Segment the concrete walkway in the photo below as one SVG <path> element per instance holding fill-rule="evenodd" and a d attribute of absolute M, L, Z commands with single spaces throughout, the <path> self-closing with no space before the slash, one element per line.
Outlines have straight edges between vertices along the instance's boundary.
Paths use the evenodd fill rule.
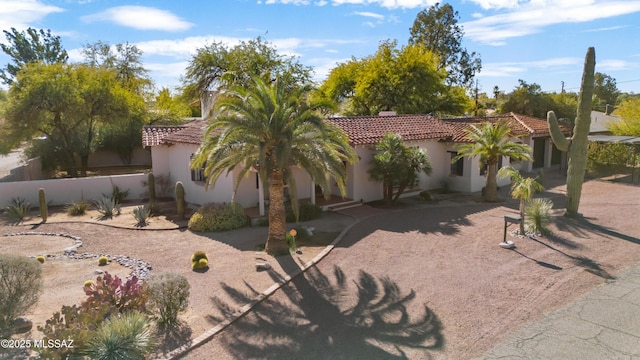
<path fill-rule="evenodd" d="M 479 359 L 579 359 L 583 360 L 618 359 L 640 359 L 640 265 L 636 266 L 622 273 L 613 281 L 596 288 L 565 308 L 552 313 L 541 320 L 518 331 L 484 355 Z"/>

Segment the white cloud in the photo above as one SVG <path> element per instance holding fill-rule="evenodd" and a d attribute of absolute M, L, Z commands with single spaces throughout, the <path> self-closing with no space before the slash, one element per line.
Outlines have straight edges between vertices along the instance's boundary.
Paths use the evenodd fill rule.
<path fill-rule="evenodd" d="M 547 72 L 552 71 L 558 71 L 566 69 L 574 69 L 584 62 L 584 59 L 576 57 L 561 57 L 559 58 L 552 58 L 535 61 L 519 62 L 505 62 L 483 63 L 482 69 L 478 76 L 481 77 L 513 77 L 525 74 L 529 71 L 543 71 Z"/>
<path fill-rule="evenodd" d="M 355 15 L 372 18 L 382 21 L 385 18 L 384 15 L 379 14 L 371 12 L 354 12 Z"/>
<path fill-rule="evenodd" d="M 169 11 L 149 7 L 139 6 L 120 6 L 107 9 L 102 12 L 82 17 L 82 20 L 86 22 L 105 21 L 116 23 L 116 24 L 141 30 L 159 30 L 172 32 L 179 31 L 183 31 L 191 28 L 193 24 L 183 20 Z"/>
<path fill-rule="evenodd" d="M 2 24 L 2 29 L 7 30 L 13 27 L 19 30 L 23 30 L 29 27 L 34 22 L 39 21 L 49 14 L 54 13 L 64 12 L 65 10 L 59 7 L 48 5 L 37 0 L 0 0 L 0 24 Z"/>
<path fill-rule="evenodd" d="M 313 3 L 318 6 L 324 6 L 330 3 L 335 6 L 347 4 L 364 5 L 377 5 L 386 8 L 402 8 L 406 9 L 417 8 L 423 8 L 434 4 L 439 0 L 320 0 Z M 263 3 L 268 5 L 277 4 L 308 5 L 312 2 L 308 0 L 267 0 L 265 1 L 258 1 L 258 5 Z"/>
<path fill-rule="evenodd" d="M 640 11 L 640 0 L 619 1 L 587 0 L 532 0 L 527 2 L 518 1 L 515 10 L 509 12 L 488 16 L 461 24 L 464 28 L 465 36 L 472 40 L 492 45 L 505 45 L 508 39 L 532 34 L 540 32 L 547 26 L 564 23 L 578 23 L 613 17 L 633 13 Z M 495 6 L 499 3 L 511 3 L 508 1 L 486 0 L 488 1 L 475 0 L 480 4 Z"/>
<path fill-rule="evenodd" d="M 611 59 L 606 59 L 598 62 L 596 66 L 597 66 L 597 71 L 603 72 L 612 71 L 628 70 L 633 68 L 637 68 L 637 64 L 628 62 L 623 60 Z"/>

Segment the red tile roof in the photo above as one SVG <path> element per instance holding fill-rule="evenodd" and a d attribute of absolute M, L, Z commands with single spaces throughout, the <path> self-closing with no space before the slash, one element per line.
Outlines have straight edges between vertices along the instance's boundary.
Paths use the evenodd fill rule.
<path fill-rule="evenodd" d="M 401 135 L 404 141 L 413 140 L 438 139 L 449 138 L 454 130 L 451 127 L 442 121 L 429 115 L 394 115 L 392 116 L 376 116 L 342 117 L 328 118 L 327 121 L 341 128 L 348 136 L 352 145 L 374 144 L 380 140 L 387 133 L 393 133 Z"/>
<path fill-rule="evenodd" d="M 142 132 L 142 142 L 143 146 L 155 146 L 161 144 L 166 137 L 172 133 L 185 129 L 185 125 L 167 126 L 157 126 L 149 125 L 143 127 Z"/>
<path fill-rule="evenodd" d="M 516 137 L 525 136 L 537 137 L 550 135 L 546 120 L 524 115 L 511 113 L 479 118 L 467 118 L 437 119 L 429 115 L 403 115 L 381 116 L 339 117 L 325 119 L 342 129 L 348 136 L 352 145 L 376 144 L 386 133 L 400 134 L 405 141 L 435 139 L 457 142 L 466 142 L 466 129 L 472 124 L 480 125 L 485 122 L 507 121 L 510 125 L 512 130 L 512 135 Z M 200 145 L 207 122 L 203 120 L 194 120 L 184 125 L 174 126 L 144 126 L 143 131 L 143 146 L 153 146 L 161 144 L 184 143 Z M 563 126 L 563 131 L 567 134 L 571 133 L 569 128 Z"/>

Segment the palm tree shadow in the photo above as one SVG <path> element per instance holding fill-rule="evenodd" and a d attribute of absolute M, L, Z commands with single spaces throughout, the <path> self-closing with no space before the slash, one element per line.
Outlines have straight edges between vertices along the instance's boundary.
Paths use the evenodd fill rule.
<path fill-rule="evenodd" d="M 618 232 L 614 230 L 595 223 L 591 221 L 592 219 L 585 217 L 573 218 L 559 217 L 556 221 L 556 226 L 561 230 L 569 232 L 576 236 L 584 238 L 588 238 L 590 232 L 596 233 L 609 238 L 615 238 L 638 244 L 640 245 L 640 238 Z"/>
<path fill-rule="evenodd" d="M 397 284 L 387 277 L 377 278 L 361 270 L 357 280 L 349 281 L 343 271 L 336 265 L 330 278 L 314 267 L 281 288 L 282 296 L 275 295 L 265 300 L 248 315 L 221 334 L 221 343 L 237 358 L 287 359 L 407 359 L 406 350 L 411 349 L 421 352 L 421 358 L 431 358 L 430 352 L 442 349 L 445 341 L 440 320 L 426 305 L 412 304 L 416 296 L 414 290 L 404 294 Z M 217 298 L 212 299 L 221 316 L 209 316 L 210 321 L 218 323 L 234 313 L 239 304 L 247 303 L 259 293 L 247 285 L 249 291 L 232 288 L 223 284 L 223 289 L 237 304 L 229 304 Z M 277 258 L 286 268 L 289 262 L 294 262 L 290 256 Z M 280 274 L 270 272 L 274 280 L 281 281 Z"/>
<path fill-rule="evenodd" d="M 544 246 L 565 256 L 570 259 L 577 266 L 584 268 L 588 272 L 608 280 L 612 280 L 616 278 L 610 274 L 599 264 L 594 260 L 584 256 L 576 256 L 569 254 L 546 243 L 534 237 L 530 237 L 530 239 Z M 556 239 L 552 242 L 560 243 L 564 243 L 564 241 L 569 241 L 552 234 L 549 234 L 545 237 L 552 239 Z"/>

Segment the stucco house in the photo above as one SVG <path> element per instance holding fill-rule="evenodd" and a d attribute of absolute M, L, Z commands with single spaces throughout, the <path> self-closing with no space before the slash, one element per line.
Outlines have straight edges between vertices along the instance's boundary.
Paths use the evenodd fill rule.
<path fill-rule="evenodd" d="M 483 118 L 468 118 L 438 119 L 428 115 L 397 115 L 388 113 L 377 116 L 345 117 L 333 117 L 325 120 L 344 130 L 360 159 L 355 165 L 347 165 L 347 192 L 345 201 L 366 202 L 383 198 L 381 183 L 370 180 L 368 172 L 371 160 L 375 153 L 374 144 L 389 132 L 401 135 L 407 144 L 425 149 L 432 165 L 433 170 L 431 176 L 421 175 L 418 187 L 406 193 L 407 197 L 420 190 L 440 188 L 445 181 L 450 189 L 463 192 L 479 192 L 486 183 L 484 169 L 480 169 L 477 159 L 463 158 L 452 164 L 451 159 L 457 155 L 457 147 L 465 141 L 465 129 L 471 124 L 479 124 L 486 122 L 506 121 L 511 125 L 513 140 L 532 146 L 534 161 L 512 164 L 516 168 L 527 171 L 539 168 L 547 168 L 561 163 L 561 153 L 551 142 L 546 120 L 511 113 Z M 209 202 L 230 202 L 233 195 L 233 173 L 219 178 L 214 186 L 205 191 L 203 171 L 190 169 L 189 163 L 201 143 L 206 121 L 194 120 L 184 125 L 174 126 L 145 126 L 143 130 L 143 146 L 150 147 L 154 175 L 167 177 L 171 182 L 182 181 L 185 187 L 186 201 L 192 204 L 201 204 Z M 256 173 L 243 179 L 235 195 L 235 200 L 245 207 L 258 207 L 261 215 L 265 214 L 265 206 L 268 195 Z M 320 195 L 307 173 L 295 166 L 292 170 L 295 177 L 299 199 L 308 198 L 313 204 Z M 340 194 L 335 185 L 331 190 L 333 197 Z M 507 185 L 510 179 L 500 179 L 499 186 Z M 509 158 L 503 158 L 500 165 L 505 166 L 509 164 Z"/>

